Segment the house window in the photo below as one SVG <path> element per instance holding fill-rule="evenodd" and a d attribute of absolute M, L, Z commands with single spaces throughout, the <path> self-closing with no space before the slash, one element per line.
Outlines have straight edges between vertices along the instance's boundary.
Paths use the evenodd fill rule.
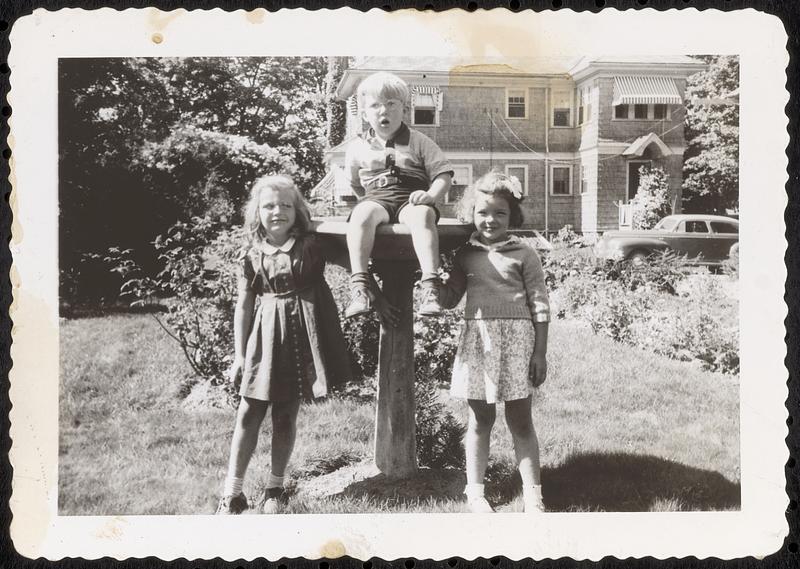
<path fill-rule="evenodd" d="M 453 175 L 451 179 L 451 185 L 446 196 L 446 203 L 453 203 L 457 201 L 462 197 L 467 186 L 469 186 L 472 182 L 472 165 L 453 165 Z"/>
<path fill-rule="evenodd" d="M 578 102 L 578 120 L 579 124 L 583 124 L 588 123 L 591 119 L 591 88 L 584 88 L 586 89 L 581 89 L 577 92 Z"/>
<path fill-rule="evenodd" d="M 631 119 L 648 120 L 666 120 L 670 118 L 670 113 L 669 106 L 665 104 L 640 104 L 632 105 L 625 104 L 614 106 L 614 119 L 621 120 Z"/>
<path fill-rule="evenodd" d="M 571 110 L 572 104 L 570 91 L 553 91 L 553 114 L 552 125 L 555 127 L 567 127 L 571 126 Z"/>
<path fill-rule="evenodd" d="M 580 191 L 583 195 L 583 193 L 588 193 L 589 189 L 588 170 L 587 165 L 581 165 L 580 170 Z"/>
<path fill-rule="evenodd" d="M 523 195 L 528 195 L 528 169 L 527 165 L 505 165 L 505 174 L 510 177 L 516 177 L 519 181 L 522 187 Z"/>
<path fill-rule="evenodd" d="M 437 125 L 437 108 L 435 95 L 431 94 L 415 94 L 413 105 L 413 125 L 426 125 L 433 126 Z"/>
<path fill-rule="evenodd" d="M 527 113 L 526 90 L 522 89 L 507 89 L 507 118 L 527 118 Z"/>
<path fill-rule="evenodd" d="M 571 195 L 571 176 L 572 170 L 571 166 L 559 166 L 553 165 L 551 168 L 551 184 L 550 193 L 554 196 L 566 196 Z"/>

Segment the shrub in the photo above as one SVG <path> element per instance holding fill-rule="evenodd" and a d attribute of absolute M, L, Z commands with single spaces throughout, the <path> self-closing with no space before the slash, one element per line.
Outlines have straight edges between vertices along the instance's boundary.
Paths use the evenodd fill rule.
<path fill-rule="evenodd" d="M 562 244 L 567 247 L 577 247 L 583 245 L 583 237 L 574 231 L 572 225 L 567 224 L 560 229 L 552 239 L 552 244 L 555 245 Z"/>
<path fill-rule="evenodd" d="M 462 441 L 466 431 L 464 425 L 439 401 L 438 388 L 432 381 L 417 381 L 415 385 L 416 409 L 415 415 L 417 456 L 419 465 L 434 468 L 448 468 L 463 469 L 465 460 L 464 450 Z"/>
<path fill-rule="evenodd" d="M 671 213 L 671 202 L 668 178 L 663 168 L 644 165 L 639 170 L 639 184 L 637 192 L 632 202 L 632 211 L 633 215 L 632 224 L 634 229 L 652 229 L 659 220 Z"/>
<path fill-rule="evenodd" d="M 680 282 L 684 279 L 687 273 L 688 262 L 685 256 L 677 254 L 673 251 L 662 251 L 653 254 L 649 261 L 638 265 L 631 261 L 620 260 L 607 262 L 606 269 L 607 278 L 618 281 L 629 290 L 634 291 L 641 287 L 652 289 L 674 295 Z"/>
<path fill-rule="evenodd" d="M 415 373 L 418 382 L 426 382 L 438 385 L 449 383 L 455 354 L 457 349 L 460 325 L 463 315 L 463 310 L 446 311 L 440 318 L 417 318 L 413 326 L 414 336 L 414 351 Z"/>

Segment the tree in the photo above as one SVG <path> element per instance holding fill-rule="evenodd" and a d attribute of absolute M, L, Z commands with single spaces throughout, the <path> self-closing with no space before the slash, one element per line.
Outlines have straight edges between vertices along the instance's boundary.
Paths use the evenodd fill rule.
<path fill-rule="evenodd" d="M 632 212 L 633 216 L 632 223 L 634 229 L 652 229 L 659 220 L 671 213 L 671 202 L 668 178 L 664 170 L 660 167 L 652 167 L 647 164 L 639 168 L 639 184 L 637 192 L 632 202 Z"/>
<path fill-rule="evenodd" d="M 59 65 L 59 138 L 60 266 L 64 275 L 68 273 L 87 282 L 99 279 L 98 273 L 89 276 L 81 261 L 114 246 L 135 250 L 140 265 L 156 271 L 158 261 L 150 243 L 174 224 L 197 215 L 237 222 L 250 185 L 257 176 L 281 170 L 291 174 L 303 192 L 314 186 L 324 174 L 322 155 L 325 145 L 325 58 L 311 57 L 238 57 L 230 58 L 145 58 L 61 59 Z"/>
<path fill-rule="evenodd" d="M 686 129 L 687 149 L 684 155 L 683 180 L 683 209 L 688 212 L 724 213 L 729 209 L 738 210 L 739 196 L 739 174 L 738 170 L 739 150 L 739 111 L 737 94 L 739 86 L 739 60 L 737 56 L 702 56 L 703 60 L 708 64 L 708 69 L 689 77 L 686 92 L 687 101 Z"/>
<path fill-rule="evenodd" d="M 328 147 L 335 146 L 343 141 L 346 127 L 346 116 L 347 110 L 345 102 L 341 101 L 337 98 L 337 88 L 344 73 L 349 66 L 349 58 L 345 57 L 331 56 L 327 58 L 327 71 L 325 81 L 326 127 L 326 138 Z"/>

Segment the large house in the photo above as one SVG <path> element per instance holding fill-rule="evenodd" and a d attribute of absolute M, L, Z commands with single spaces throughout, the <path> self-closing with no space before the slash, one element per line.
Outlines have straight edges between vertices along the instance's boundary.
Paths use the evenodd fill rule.
<path fill-rule="evenodd" d="M 638 188 L 639 169 L 644 163 L 663 167 L 668 176 L 675 213 L 680 211 L 683 155 L 685 146 L 683 127 L 686 77 L 705 68 L 703 63 L 686 56 L 609 56 L 603 57 L 483 60 L 459 60 L 431 57 L 373 57 L 356 59 L 355 64 L 343 74 L 337 95 L 348 102 L 346 134 L 343 142 L 325 153 L 330 173 L 316 189 L 317 196 L 324 195 L 338 211 L 349 209 L 357 198 L 344 180 L 344 156 L 347 145 L 364 127 L 353 95 L 361 79 L 378 70 L 392 71 L 409 83 L 412 93 L 406 122 L 438 143 L 454 165 L 453 187 L 440 208 L 445 216 L 453 216 L 453 204 L 471 181 L 494 167 L 520 179 L 526 194 L 524 202 L 525 226 L 549 233 L 568 225 L 588 236 L 629 224 L 627 204 Z"/>

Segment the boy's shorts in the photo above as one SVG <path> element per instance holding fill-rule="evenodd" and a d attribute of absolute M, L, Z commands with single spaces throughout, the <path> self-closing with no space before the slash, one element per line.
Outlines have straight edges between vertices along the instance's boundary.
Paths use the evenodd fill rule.
<path fill-rule="evenodd" d="M 395 189 L 391 190 L 387 189 L 367 193 L 365 196 L 360 199 L 358 203 L 367 202 L 373 202 L 378 204 L 386 210 L 389 216 L 389 223 L 399 223 L 399 215 L 403 208 L 409 205 L 408 199 L 411 193 L 408 191 Z M 426 204 L 434 210 L 437 224 L 441 216 L 439 211 L 433 204 Z M 352 213 L 348 217 L 348 222 L 350 219 Z"/>

